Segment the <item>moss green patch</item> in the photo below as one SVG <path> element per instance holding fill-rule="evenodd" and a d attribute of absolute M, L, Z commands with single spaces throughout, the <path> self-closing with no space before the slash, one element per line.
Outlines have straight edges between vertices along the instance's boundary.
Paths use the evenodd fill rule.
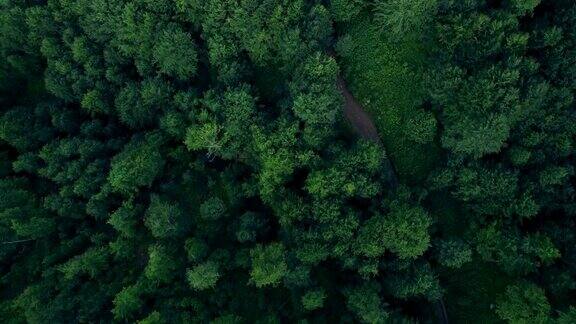
<path fill-rule="evenodd" d="M 351 90 L 357 99 L 372 116 L 389 155 L 402 181 L 417 182 L 423 180 L 439 161 L 440 149 L 433 139 L 434 133 L 427 144 L 421 144 L 414 140 L 414 130 L 420 126 L 413 121 L 423 115 L 423 104 L 425 93 L 422 77 L 425 75 L 427 66 L 423 47 L 417 35 L 408 35 L 402 40 L 390 40 L 371 26 L 370 19 L 361 17 L 344 28 L 347 35 L 341 39 L 338 46 L 343 72 Z"/>

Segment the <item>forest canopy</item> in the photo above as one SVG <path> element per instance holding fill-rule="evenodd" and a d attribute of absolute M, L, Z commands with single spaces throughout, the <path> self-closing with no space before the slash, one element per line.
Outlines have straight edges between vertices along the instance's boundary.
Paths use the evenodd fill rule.
<path fill-rule="evenodd" d="M 567 0 L 0 0 L 0 323 L 576 323 L 576 1 Z"/>

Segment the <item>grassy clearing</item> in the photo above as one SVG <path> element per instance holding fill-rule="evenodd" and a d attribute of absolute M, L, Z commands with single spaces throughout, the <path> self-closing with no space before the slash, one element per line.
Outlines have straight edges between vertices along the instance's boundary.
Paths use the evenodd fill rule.
<path fill-rule="evenodd" d="M 439 161 L 440 155 L 439 146 L 433 141 L 423 144 L 414 141 L 411 134 L 421 131 L 419 123 L 410 122 L 424 113 L 422 107 L 425 94 L 422 77 L 426 72 L 426 62 L 423 49 L 416 35 L 407 35 L 402 41 L 392 41 L 373 29 L 367 17 L 361 17 L 343 28 L 347 36 L 342 39 L 338 46 L 343 73 L 352 92 L 357 99 L 372 116 L 389 155 L 402 181 L 418 182 L 423 180 Z"/>

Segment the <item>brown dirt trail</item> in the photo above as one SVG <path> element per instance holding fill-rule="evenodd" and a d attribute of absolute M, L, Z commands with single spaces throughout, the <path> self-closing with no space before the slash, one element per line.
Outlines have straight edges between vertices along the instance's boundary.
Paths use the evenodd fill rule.
<path fill-rule="evenodd" d="M 348 89 L 345 82 L 342 77 L 338 77 L 338 87 L 342 94 L 345 100 L 344 110 L 345 118 L 349 121 L 356 132 L 362 137 L 368 140 L 382 144 L 377 130 L 370 116 L 355 99 Z"/>
<path fill-rule="evenodd" d="M 344 114 L 346 118 L 350 123 L 356 132 L 363 138 L 383 146 L 382 142 L 374 123 L 371 117 L 356 100 L 348 89 L 344 80 L 341 76 L 339 76 L 337 82 L 338 87 L 342 94 L 345 100 L 344 107 Z M 394 190 L 398 187 L 398 179 L 397 174 L 389 158 L 385 158 L 383 163 L 386 179 L 389 189 Z"/>
<path fill-rule="evenodd" d="M 337 85 L 345 100 L 344 107 L 344 114 L 346 118 L 350 123 L 356 132 L 363 138 L 383 146 L 382 142 L 374 123 L 371 117 L 356 100 L 348 89 L 344 80 L 341 76 L 338 76 Z M 398 179 L 397 174 L 389 158 L 385 158 L 383 162 L 384 166 L 385 174 L 388 183 L 389 189 L 394 190 L 398 187 Z M 441 298 L 435 302 L 440 323 L 447 324 L 449 323 L 448 317 L 443 299 Z"/>

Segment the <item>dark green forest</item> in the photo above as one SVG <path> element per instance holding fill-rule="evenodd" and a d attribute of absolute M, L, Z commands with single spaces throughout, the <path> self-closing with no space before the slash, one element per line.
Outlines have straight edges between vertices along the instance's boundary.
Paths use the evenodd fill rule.
<path fill-rule="evenodd" d="M 572 0 L 0 0 L 0 323 L 263 323 L 543 323 L 576 324 L 576 1 Z"/>

